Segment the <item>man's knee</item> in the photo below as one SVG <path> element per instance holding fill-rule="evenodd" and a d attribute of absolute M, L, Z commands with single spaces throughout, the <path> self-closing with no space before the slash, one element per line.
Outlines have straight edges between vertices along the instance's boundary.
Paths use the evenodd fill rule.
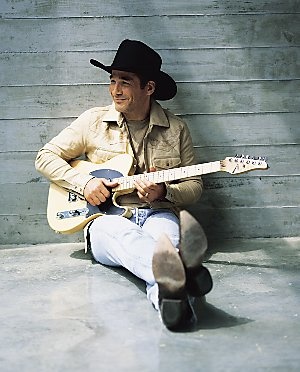
<path fill-rule="evenodd" d="M 114 231 L 119 229 L 123 226 L 127 226 L 126 227 L 130 226 L 131 222 L 127 219 L 121 216 L 108 215 L 104 215 L 95 219 L 91 227 L 91 230 L 104 231 L 108 232 L 110 231 Z"/>

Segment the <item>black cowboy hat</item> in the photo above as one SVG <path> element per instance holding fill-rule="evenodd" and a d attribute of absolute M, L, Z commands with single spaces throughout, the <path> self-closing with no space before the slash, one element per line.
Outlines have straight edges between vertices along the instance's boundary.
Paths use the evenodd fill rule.
<path fill-rule="evenodd" d="M 162 60 L 159 54 L 151 48 L 142 42 L 134 40 L 127 40 L 122 41 L 118 49 L 112 64 L 113 65 L 107 66 L 93 59 L 89 60 L 91 64 L 104 70 L 110 74 L 113 70 L 117 70 L 138 73 L 156 82 L 155 92 L 153 94 L 153 98 L 159 100 L 168 100 L 173 98 L 177 92 L 176 82 L 166 73 L 160 70 L 161 68 Z"/>

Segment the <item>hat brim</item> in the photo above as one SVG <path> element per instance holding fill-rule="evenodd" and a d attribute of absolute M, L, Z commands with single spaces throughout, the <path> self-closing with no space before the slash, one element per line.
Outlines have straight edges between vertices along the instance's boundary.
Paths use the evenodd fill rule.
<path fill-rule="evenodd" d="M 156 84 L 155 91 L 153 94 L 153 98 L 157 100 L 169 100 L 176 96 L 177 91 L 177 87 L 176 83 L 172 77 L 163 71 L 159 71 L 155 76 L 155 80 Z M 100 68 L 109 73 L 113 70 L 117 70 L 131 72 L 135 73 L 136 71 L 127 67 L 119 66 L 112 66 L 114 65 L 109 66 L 105 65 L 94 59 L 90 59 L 90 63 L 96 67 Z"/>

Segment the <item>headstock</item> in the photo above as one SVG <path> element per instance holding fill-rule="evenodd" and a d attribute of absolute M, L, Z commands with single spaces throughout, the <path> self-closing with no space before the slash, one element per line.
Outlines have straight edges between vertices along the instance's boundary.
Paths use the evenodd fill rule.
<path fill-rule="evenodd" d="M 237 155 L 233 157 L 227 157 L 223 160 L 220 161 L 221 165 L 221 171 L 225 171 L 231 174 L 237 174 L 246 172 L 254 170 L 264 169 L 268 169 L 268 164 L 266 162 L 266 157 L 256 157 L 248 155 L 241 155 L 239 156 Z"/>

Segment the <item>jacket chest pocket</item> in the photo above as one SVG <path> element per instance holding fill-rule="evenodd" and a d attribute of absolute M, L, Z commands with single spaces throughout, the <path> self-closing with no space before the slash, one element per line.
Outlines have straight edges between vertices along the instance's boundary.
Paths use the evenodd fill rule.
<path fill-rule="evenodd" d="M 169 157 L 159 157 L 156 155 L 154 157 L 152 162 L 154 167 L 158 170 L 169 169 L 175 168 L 180 166 L 181 162 L 181 160 L 179 156 Z"/>
<path fill-rule="evenodd" d="M 171 133 L 167 132 L 165 133 L 159 133 L 156 139 L 153 135 L 149 135 L 149 143 L 148 141 L 151 162 L 150 160 L 151 166 L 154 166 L 157 170 L 168 169 L 179 167 L 181 163 L 180 146 L 180 142 L 179 133 Z"/>
<path fill-rule="evenodd" d="M 118 133 L 114 133 L 114 135 L 99 137 L 95 138 L 93 155 L 94 161 L 99 162 L 104 162 L 109 160 L 117 155 L 126 153 L 127 147 L 127 140 L 122 134 Z"/>

